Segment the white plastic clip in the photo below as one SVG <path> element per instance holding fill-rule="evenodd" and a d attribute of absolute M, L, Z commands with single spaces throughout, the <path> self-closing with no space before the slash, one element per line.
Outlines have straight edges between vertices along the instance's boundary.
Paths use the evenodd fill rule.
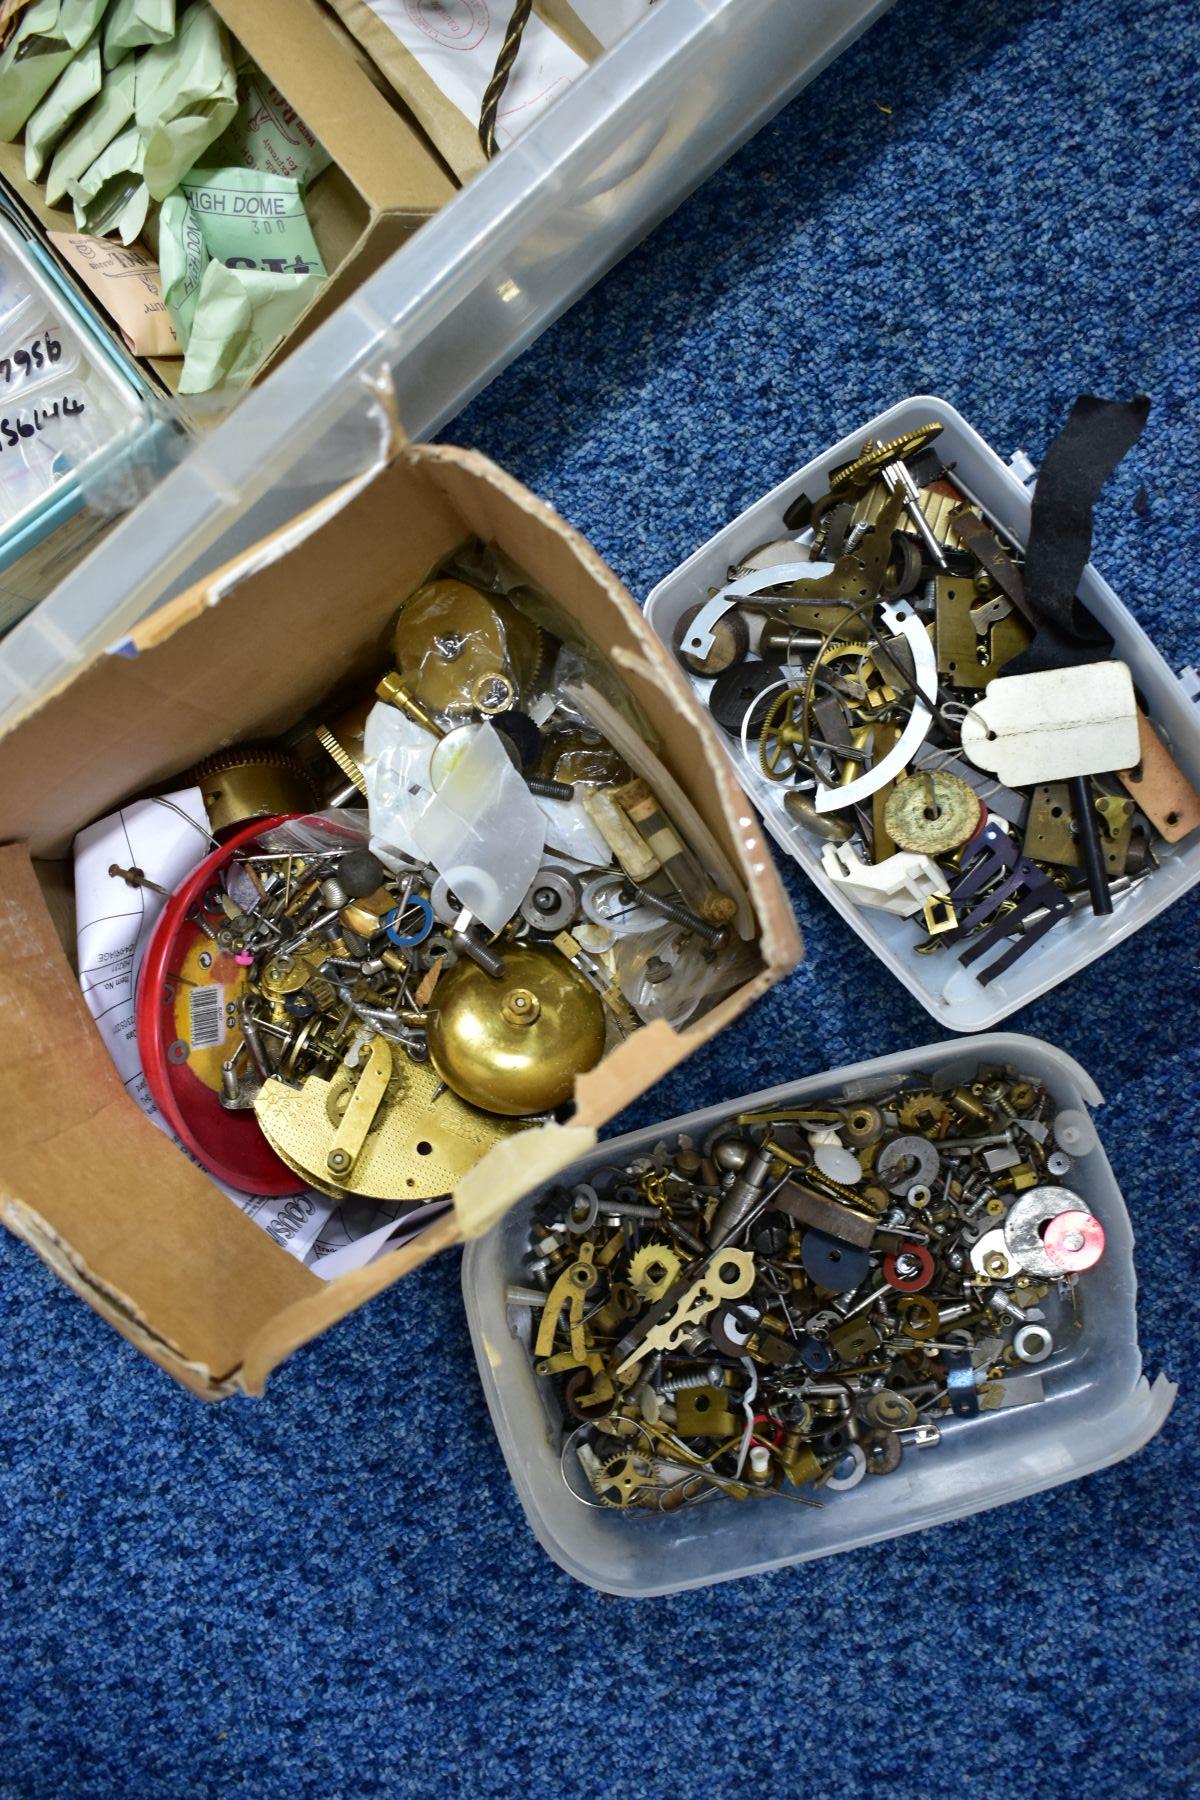
<path fill-rule="evenodd" d="M 822 868 L 832 884 L 857 905 L 882 910 L 903 918 L 911 917 L 923 909 L 929 898 L 945 890 L 945 877 L 930 857 L 918 853 L 898 852 L 878 864 L 867 864 L 851 844 L 826 843 L 822 848 Z"/>
<path fill-rule="evenodd" d="M 1027 491 L 1031 491 L 1036 482 L 1037 468 L 1024 450 L 1016 449 L 1009 460 L 1008 467 Z"/>

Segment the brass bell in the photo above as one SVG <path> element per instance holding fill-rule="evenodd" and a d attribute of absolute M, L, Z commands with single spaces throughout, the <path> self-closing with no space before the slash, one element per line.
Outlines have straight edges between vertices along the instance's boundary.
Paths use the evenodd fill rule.
<path fill-rule="evenodd" d="M 597 1065 L 604 1053 L 605 1011 L 597 991 L 562 957 L 548 948 L 504 947 L 504 975 L 494 979 L 472 961 L 463 960 L 439 980 L 426 1026 L 431 1059 L 442 1080 L 459 1096 L 484 1110 L 518 1118 L 548 1111 L 571 1098 L 575 1077 Z"/>

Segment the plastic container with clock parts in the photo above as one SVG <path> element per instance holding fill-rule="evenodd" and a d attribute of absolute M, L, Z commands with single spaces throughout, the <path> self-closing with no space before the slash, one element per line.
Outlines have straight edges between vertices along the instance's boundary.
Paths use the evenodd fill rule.
<path fill-rule="evenodd" d="M 957 945 L 922 954 L 912 919 L 857 903 L 825 874 L 821 842 L 788 815 L 783 802 L 787 788 L 763 774 L 751 733 L 748 754 L 729 736 L 737 776 L 776 841 L 801 867 L 843 918 L 942 1026 L 961 1031 L 982 1031 L 1060 983 L 1138 930 L 1200 881 L 1200 830 L 1176 843 L 1155 842 L 1158 864 L 1130 890 L 1115 895 L 1114 912 L 1102 917 L 1079 905 L 985 986 L 958 958 Z M 825 476 L 858 456 L 866 439 L 887 443 L 936 419 L 943 427 L 935 443 L 938 457 L 989 519 L 1023 545 L 1028 535 L 1034 471 L 1020 452 L 1006 465 L 954 408 L 938 397 L 918 396 L 901 402 L 863 425 L 749 507 L 655 587 L 646 604 L 646 620 L 669 647 L 683 615 L 728 581 L 729 571 L 756 547 L 782 536 L 784 513 L 801 492 L 813 498 L 827 485 Z M 1127 664 L 1146 711 L 1189 782 L 1200 788 L 1200 707 L 1093 565 L 1088 565 L 1077 590 L 1079 599 L 1114 639 L 1113 657 Z M 683 670 L 696 692 L 707 700 L 714 682 Z M 902 631 L 912 611 L 897 601 L 890 629 Z M 784 670 L 773 667 L 766 675 L 780 692 Z M 766 665 L 746 663 L 747 674 Z"/>
<path fill-rule="evenodd" d="M 501 1448 L 529 1524 L 546 1552 L 567 1572 L 600 1591 L 627 1596 L 656 1596 L 758 1573 L 903 1535 L 1020 1499 L 1122 1461 L 1158 1434 L 1177 1392 L 1166 1377 L 1146 1380 L 1138 1347 L 1132 1227 L 1116 1179 L 1087 1113 L 1103 1096 L 1079 1063 L 1043 1040 L 1018 1034 L 992 1034 L 970 1041 L 952 1040 L 856 1064 L 730 1101 L 604 1143 L 557 1178 L 556 1187 L 587 1180 L 594 1170 L 643 1154 L 682 1132 L 697 1140 L 735 1113 L 840 1096 L 862 1101 L 889 1090 L 901 1076 L 919 1073 L 933 1081 L 971 1080 L 981 1063 L 1008 1064 L 1046 1089 L 1057 1108 L 1079 1113 L 1070 1184 L 1105 1232 L 1105 1253 L 1077 1291 L 1079 1324 L 1056 1331 L 1056 1350 L 1039 1368 L 1045 1398 L 1034 1404 L 941 1421 L 942 1437 L 937 1447 L 908 1454 L 896 1472 L 840 1493 L 822 1492 L 819 1510 L 772 1497 L 717 1501 L 672 1515 L 589 1507 L 568 1490 L 560 1465 L 560 1442 L 526 1346 L 509 1329 L 505 1285 L 523 1281 L 529 1219 L 540 1193 L 525 1198 L 485 1237 L 467 1245 L 461 1279 L 478 1368 Z"/>

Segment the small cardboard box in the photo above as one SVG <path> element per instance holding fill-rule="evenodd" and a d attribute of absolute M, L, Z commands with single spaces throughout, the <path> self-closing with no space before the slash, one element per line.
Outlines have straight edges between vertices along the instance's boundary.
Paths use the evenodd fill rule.
<path fill-rule="evenodd" d="M 467 451 L 425 446 L 407 448 L 148 619 L 129 642 L 75 674 L 0 741 L 0 842 L 18 841 L 0 852 L 0 1215 L 79 1294 L 175 1378 L 206 1398 L 261 1390 L 267 1374 L 290 1352 L 443 1247 L 483 1232 L 519 1197 L 586 1152 L 607 1120 L 736 1016 L 800 959 L 800 938 L 759 827 L 712 727 L 629 595 L 577 532 L 494 465 Z M 246 1218 L 148 1119 L 125 1091 L 87 1013 L 72 969 L 71 838 L 86 823 L 228 743 L 281 733 L 333 691 L 386 667 L 389 628 L 400 603 L 451 550 L 474 536 L 497 546 L 544 588 L 607 655 L 647 717 L 666 767 L 688 796 L 754 915 L 762 967 L 697 1023 L 677 1032 L 662 1021 L 642 1027 L 577 1083 L 572 1121 L 533 1128 L 495 1146 L 459 1185 L 451 1212 L 407 1248 L 325 1284 Z"/>
<path fill-rule="evenodd" d="M 353 42 L 315 0 L 208 0 L 230 30 L 331 156 L 333 165 L 315 180 L 308 197 L 309 216 L 329 277 L 287 338 L 263 359 L 256 380 L 327 316 L 456 192 L 456 186 L 424 138 L 373 81 Z M 0 178 L 40 234 L 75 230 L 71 202 L 47 207 L 42 187 L 25 177 L 23 143 L 0 144 Z M 145 361 L 164 389 L 174 393 L 182 367 L 182 357 Z M 99 307 L 52 244 L 58 265 L 99 314 Z"/>

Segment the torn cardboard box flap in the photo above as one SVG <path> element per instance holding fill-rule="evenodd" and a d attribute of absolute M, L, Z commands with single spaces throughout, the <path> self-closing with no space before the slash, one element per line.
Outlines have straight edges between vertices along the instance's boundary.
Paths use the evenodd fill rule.
<path fill-rule="evenodd" d="M 413 447 L 165 608 L 117 655 L 99 656 L 0 742 L 0 895 L 0 1202 L 6 1223 L 125 1336 L 192 1390 L 209 1397 L 261 1390 L 267 1374 L 294 1349 L 446 1246 L 490 1228 L 513 1201 L 578 1158 L 609 1119 L 732 1019 L 799 960 L 800 938 L 764 844 L 714 732 L 628 594 L 583 539 L 485 458 L 449 448 Z M 251 1221 L 139 1111 L 101 1043 L 62 944 L 74 941 L 58 860 L 84 825 L 229 744 L 274 737 L 348 684 L 377 672 L 398 606 L 440 562 L 469 540 L 481 541 L 516 563 L 611 660 L 652 731 L 668 777 L 742 891 L 757 934 L 751 975 L 696 1022 L 676 1031 L 662 1020 L 640 1027 L 577 1083 L 570 1122 L 538 1125 L 496 1144 L 459 1184 L 453 1209 L 402 1249 L 328 1283 L 319 1281 Z"/>

